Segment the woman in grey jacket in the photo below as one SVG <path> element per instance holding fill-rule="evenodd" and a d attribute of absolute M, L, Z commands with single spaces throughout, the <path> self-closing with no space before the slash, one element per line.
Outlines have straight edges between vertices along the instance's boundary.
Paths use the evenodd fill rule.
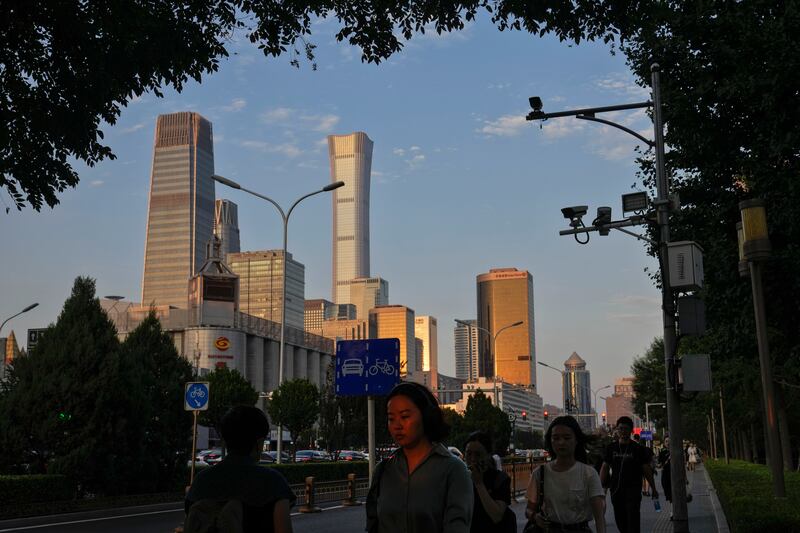
<path fill-rule="evenodd" d="M 465 464 L 451 454 L 441 442 L 449 432 L 437 400 L 425 386 L 411 382 L 403 382 L 394 387 L 387 398 L 388 429 L 391 436 L 399 448 L 393 455 L 379 464 L 376 468 L 367 502 L 367 530 L 371 533 L 469 533 L 473 507 L 473 492 L 470 474 Z"/>

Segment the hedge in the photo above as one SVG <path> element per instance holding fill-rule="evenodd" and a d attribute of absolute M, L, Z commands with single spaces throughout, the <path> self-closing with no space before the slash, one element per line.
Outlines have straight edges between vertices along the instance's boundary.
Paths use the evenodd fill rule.
<path fill-rule="evenodd" d="M 365 478 L 369 476 L 369 465 L 367 461 L 339 461 L 337 462 L 327 462 L 272 464 L 266 467 L 272 468 L 280 472 L 287 480 L 289 484 L 304 483 L 307 476 L 313 476 L 316 481 L 332 481 L 345 480 L 350 473 L 355 473 L 357 478 Z"/>
<path fill-rule="evenodd" d="M 727 466 L 723 461 L 706 460 L 704 463 L 719 497 L 729 523 L 732 533 L 773 533 L 777 531 L 790 532 L 800 531 L 800 472 L 784 472 L 787 498 L 780 500 L 774 499 L 770 472 L 767 466 L 732 460 Z"/>
<path fill-rule="evenodd" d="M 75 497 L 76 487 L 66 476 L 60 475 L 1 475 L 0 480 L 0 500 L 5 504 L 19 504 L 51 501 L 70 500 Z"/>

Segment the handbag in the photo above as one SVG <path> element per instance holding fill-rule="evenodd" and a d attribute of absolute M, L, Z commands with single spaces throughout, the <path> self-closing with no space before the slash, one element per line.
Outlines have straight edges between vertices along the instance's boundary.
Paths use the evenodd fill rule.
<path fill-rule="evenodd" d="M 547 532 L 535 522 L 535 516 L 541 512 L 544 500 L 544 485 L 545 465 L 542 465 L 539 470 L 541 473 L 541 479 L 537 480 L 538 487 L 537 494 L 537 506 L 531 516 L 528 520 L 523 530 L 523 533 L 545 533 Z M 535 472 L 534 474 L 533 473 L 535 479 Z"/>

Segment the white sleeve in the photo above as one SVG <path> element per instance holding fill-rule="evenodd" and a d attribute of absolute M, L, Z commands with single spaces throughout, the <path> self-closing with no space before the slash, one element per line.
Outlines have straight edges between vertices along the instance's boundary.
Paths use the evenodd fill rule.
<path fill-rule="evenodd" d="M 595 469 L 589 465 L 585 465 L 586 476 L 587 482 L 587 492 L 589 498 L 596 496 L 604 496 L 604 490 L 602 487 L 599 475 Z"/>

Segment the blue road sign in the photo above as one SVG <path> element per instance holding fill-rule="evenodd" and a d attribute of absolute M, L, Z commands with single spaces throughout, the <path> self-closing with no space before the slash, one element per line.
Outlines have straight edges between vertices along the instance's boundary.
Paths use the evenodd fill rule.
<path fill-rule="evenodd" d="M 185 388 L 185 401 L 184 408 L 188 411 L 202 411 L 208 409 L 209 401 L 209 382 L 187 382 Z"/>
<path fill-rule="evenodd" d="M 640 440 L 651 441 L 653 440 L 653 436 L 652 431 L 648 430 L 642 430 L 640 433 Z"/>
<path fill-rule="evenodd" d="M 335 385 L 337 395 L 344 396 L 386 395 L 399 382 L 400 370 L 400 341 L 396 338 L 346 341 L 338 341 L 336 347 L 336 362 Z"/>

